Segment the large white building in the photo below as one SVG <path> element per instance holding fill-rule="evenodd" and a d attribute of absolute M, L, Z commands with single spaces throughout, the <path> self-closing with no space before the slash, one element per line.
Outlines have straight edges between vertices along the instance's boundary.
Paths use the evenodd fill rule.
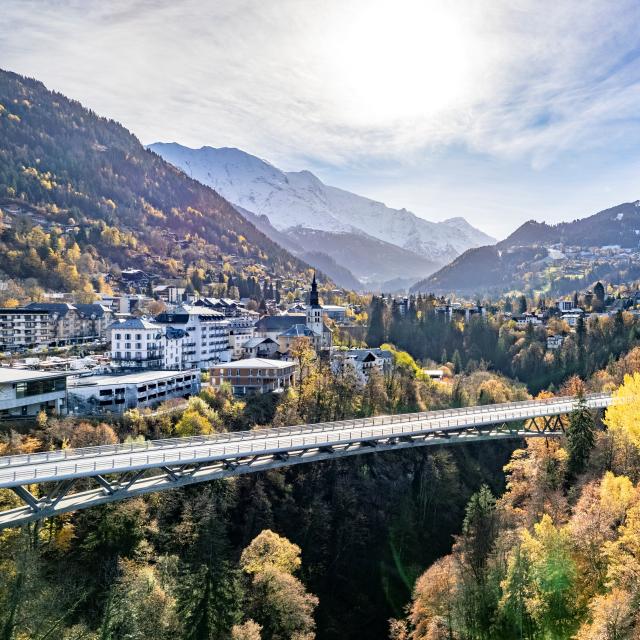
<path fill-rule="evenodd" d="M 196 368 L 205 369 L 220 362 L 228 362 L 231 358 L 231 352 L 229 344 L 229 322 L 222 313 L 206 307 L 188 305 L 184 305 L 172 311 L 165 312 L 156 317 L 155 322 L 166 327 L 179 330 L 187 334 L 183 339 L 182 364 L 181 368 Z"/>
<path fill-rule="evenodd" d="M 111 344 L 111 363 L 113 367 L 121 369 L 184 369 L 184 346 L 186 334 L 171 327 L 143 318 L 130 318 L 115 322 L 109 328 Z"/>

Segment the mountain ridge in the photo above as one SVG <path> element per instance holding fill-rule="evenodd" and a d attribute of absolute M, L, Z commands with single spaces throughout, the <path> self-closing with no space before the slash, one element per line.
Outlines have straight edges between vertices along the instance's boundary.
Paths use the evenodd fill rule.
<path fill-rule="evenodd" d="M 70 254 L 65 247 L 74 245 L 103 270 L 114 263 L 146 269 L 155 273 L 185 277 L 199 260 L 206 277 L 213 277 L 222 261 L 231 259 L 239 265 L 248 260 L 282 274 L 304 273 L 309 266 L 279 246 L 244 217 L 225 199 L 210 188 L 189 177 L 152 151 L 146 149 L 132 133 L 115 121 L 99 116 L 76 101 L 49 89 L 40 81 L 0 69 L 0 196 L 41 207 L 45 228 L 49 233 L 36 249 L 15 229 L 6 226 L 0 237 L 0 255 L 12 256 L 1 267 L 7 276 L 19 278 L 35 277 L 48 287 L 70 288 L 86 285 L 87 274 L 75 268 L 75 250 Z M 44 241 L 52 243 L 53 250 L 41 245 Z"/>
<path fill-rule="evenodd" d="M 586 217 L 553 224 L 531 220 L 525 222 L 508 237 L 494 245 L 470 249 L 441 269 L 422 280 L 415 283 L 411 290 L 417 292 L 452 293 L 477 293 L 490 290 L 501 291 L 517 288 L 522 284 L 522 275 L 535 267 L 542 270 L 556 259 L 549 247 L 556 245 L 566 245 L 579 247 L 585 250 L 618 246 L 624 249 L 634 249 L 640 247 L 640 200 L 613 206 Z"/>
<path fill-rule="evenodd" d="M 406 260 L 397 263 L 398 269 L 389 267 L 373 276 L 345 255 L 341 264 L 368 286 L 376 285 L 400 277 L 417 279 L 438 268 L 470 246 L 475 246 L 494 240 L 458 216 L 436 223 L 420 218 L 406 209 L 391 209 L 382 203 L 324 183 L 309 170 L 283 172 L 269 162 L 233 147 L 216 148 L 209 146 L 193 149 L 175 143 L 153 143 L 148 147 L 192 177 L 210 186 L 243 211 L 266 217 L 273 228 L 281 234 L 296 235 L 295 229 L 307 228 L 327 235 L 315 235 L 315 241 L 324 243 L 316 249 L 336 259 L 335 253 L 328 242 L 338 234 L 349 234 L 354 244 L 369 243 L 371 251 L 381 251 L 378 240 L 406 251 Z M 378 268 L 396 262 L 397 255 L 392 256 L 379 255 Z M 410 264 L 413 256 L 416 264 Z"/>

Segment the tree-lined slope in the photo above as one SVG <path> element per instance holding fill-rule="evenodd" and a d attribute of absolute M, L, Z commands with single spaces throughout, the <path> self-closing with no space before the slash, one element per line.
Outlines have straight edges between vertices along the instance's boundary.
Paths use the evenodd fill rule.
<path fill-rule="evenodd" d="M 571 291 L 584 283 L 575 281 L 575 276 L 580 274 L 561 252 L 549 249 L 555 245 L 583 248 L 589 253 L 593 248 L 619 247 L 623 249 L 637 249 L 640 245 L 640 201 L 624 203 L 579 220 L 551 225 L 529 220 L 507 238 L 495 245 L 470 249 L 435 273 L 414 285 L 413 291 L 445 293 L 454 292 L 471 293 L 494 292 L 537 286 L 564 294 L 562 276 L 568 273 L 573 281 Z M 604 259 L 590 280 L 605 279 L 613 282 L 619 276 L 620 265 L 614 265 L 608 270 Z M 624 269 L 627 280 L 637 278 L 640 274 L 640 264 L 632 255 Z M 544 271 L 552 266 L 560 277 L 550 279 Z"/>
<path fill-rule="evenodd" d="M 49 90 L 41 82 L 0 70 L 0 195 L 5 205 L 15 202 L 36 205 L 44 230 L 59 234 L 56 224 L 64 229 L 66 246 L 78 243 L 80 250 L 90 250 L 96 257 L 160 271 L 179 270 L 203 258 L 210 264 L 227 256 L 254 260 L 278 271 L 296 273 L 306 267 L 258 230 L 213 190 L 193 180 L 142 146 L 136 137 L 115 121 L 100 117 L 77 102 Z M 45 277 L 58 268 L 55 257 L 58 242 L 42 247 L 32 247 L 37 253 L 29 263 L 11 251 L 23 252 L 30 247 L 21 246 L 19 236 L 8 229 L 0 237 L 0 253 L 10 258 L 3 261 L 3 268 L 13 277 Z"/>

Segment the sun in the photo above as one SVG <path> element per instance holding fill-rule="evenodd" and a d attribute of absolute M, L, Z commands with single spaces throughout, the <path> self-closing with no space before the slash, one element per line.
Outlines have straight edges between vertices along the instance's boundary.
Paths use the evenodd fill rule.
<path fill-rule="evenodd" d="M 455 105 L 463 98 L 472 80 L 468 43 L 463 23 L 444 3 L 410 0 L 371 0 L 357 6 L 345 16 L 346 20 L 331 37 L 333 86 L 338 104 L 344 115 L 370 126 L 387 124 L 391 121 L 433 116 Z"/>

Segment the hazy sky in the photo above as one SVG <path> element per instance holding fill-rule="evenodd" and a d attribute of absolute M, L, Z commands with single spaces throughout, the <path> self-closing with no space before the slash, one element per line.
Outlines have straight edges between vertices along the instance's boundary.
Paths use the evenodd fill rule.
<path fill-rule="evenodd" d="M 580 217 L 619 203 L 640 198 L 640 2 L 636 0 L 445 0 L 0 0 L 0 67 L 32 76 L 132 130 L 143 142 L 176 141 L 189 146 L 235 146 L 259 156 L 286 170 L 312 169 L 322 180 L 435 220 L 461 215 L 487 232 L 503 237 L 528 218 L 550 221 Z"/>

